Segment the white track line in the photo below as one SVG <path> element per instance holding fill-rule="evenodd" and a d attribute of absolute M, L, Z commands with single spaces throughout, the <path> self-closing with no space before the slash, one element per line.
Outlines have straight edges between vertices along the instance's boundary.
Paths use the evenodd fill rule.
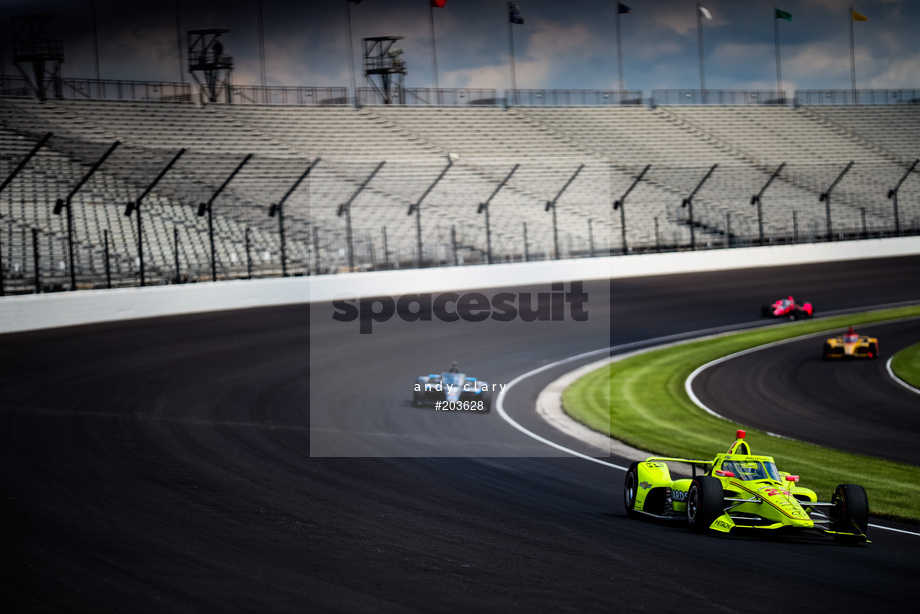
<path fill-rule="evenodd" d="M 886 369 L 890 377 L 898 384 L 902 386 L 912 392 L 916 394 L 920 395 L 920 389 L 917 389 L 898 377 L 893 371 L 891 364 L 894 357 L 890 357 L 886 362 Z"/>
<path fill-rule="evenodd" d="M 743 325 L 739 327 L 721 327 L 693 333 L 681 333 L 639 342 L 625 344 L 587 352 L 551 363 L 521 374 L 506 385 L 500 392 L 495 402 L 497 412 L 504 421 L 527 436 L 553 448 L 573 456 L 622 471 L 628 471 L 626 467 L 581 453 L 545 438 L 527 429 L 511 418 L 505 410 L 503 403 L 506 393 L 516 384 L 540 373 L 558 366 L 615 351 L 621 352 L 632 347 L 648 344 L 653 344 L 642 351 L 651 351 L 681 339 L 690 341 L 734 330 L 739 332 L 748 326 Z M 798 340 L 810 336 L 817 336 L 828 332 L 824 332 L 797 337 L 745 350 L 712 362 L 694 371 L 688 381 L 705 367 L 728 358 L 772 345 Z M 869 523 L 868 527 L 905 534 L 920 537 L 920 532 L 914 532 Z M 722 417 L 702 405 L 690 390 L 691 397 L 701 408 L 718 417 Z M 690 334 L 699 336 L 689 337 Z"/>
<path fill-rule="evenodd" d="M 510 425 L 524 434 L 544 444 L 568 454 L 620 470 L 627 471 L 625 467 L 584 454 L 545 438 L 525 428 L 508 415 L 504 408 L 503 403 L 506 394 L 515 385 L 522 381 L 540 373 L 558 366 L 577 361 L 594 356 L 599 356 L 615 351 L 622 352 L 632 348 L 650 344 L 649 351 L 677 341 L 694 339 L 698 336 L 707 336 L 751 327 L 750 324 L 737 326 L 726 326 L 688 333 L 682 333 L 590 351 L 545 365 L 522 374 L 515 378 L 502 389 L 495 401 L 496 410 L 500 417 Z"/>

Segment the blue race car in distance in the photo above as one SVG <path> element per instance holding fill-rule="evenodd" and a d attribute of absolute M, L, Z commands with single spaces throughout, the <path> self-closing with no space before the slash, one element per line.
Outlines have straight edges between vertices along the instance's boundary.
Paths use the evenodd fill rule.
<path fill-rule="evenodd" d="M 421 407 L 434 402 L 437 409 L 489 412 L 491 408 L 492 392 L 490 385 L 486 382 L 460 372 L 455 362 L 450 370 L 439 374 L 435 373 L 418 377 L 413 390 L 412 401 L 413 405 Z"/>

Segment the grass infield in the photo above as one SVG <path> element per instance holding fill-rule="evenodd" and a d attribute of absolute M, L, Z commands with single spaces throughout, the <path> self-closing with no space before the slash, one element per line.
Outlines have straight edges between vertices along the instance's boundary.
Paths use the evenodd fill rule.
<path fill-rule="evenodd" d="M 920 389 L 920 343 L 906 348 L 895 354 L 892 359 L 891 366 L 893 372 L 902 380 L 915 388 Z"/>
<path fill-rule="evenodd" d="M 630 445 L 657 455 L 707 459 L 728 448 L 739 425 L 747 431 L 747 440 L 755 453 L 774 457 L 780 470 L 801 476 L 800 485 L 815 490 L 820 500 L 828 500 L 836 485 L 842 483 L 860 484 L 866 488 L 872 515 L 920 523 L 920 467 L 852 454 L 775 436 L 707 414 L 690 400 L 685 390 L 685 381 L 696 368 L 718 358 L 749 348 L 792 337 L 881 321 L 920 316 L 920 305 L 859 314 L 801 321 L 690 342 L 641 354 L 612 363 L 587 375 L 570 385 L 563 393 L 563 407 L 570 416 L 592 428 Z"/>

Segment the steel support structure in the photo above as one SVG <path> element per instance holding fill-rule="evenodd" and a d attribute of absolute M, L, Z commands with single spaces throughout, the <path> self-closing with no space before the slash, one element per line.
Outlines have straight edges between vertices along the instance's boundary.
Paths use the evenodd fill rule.
<path fill-rule="evenodd" d="M 143 247 L 141 202 L 154 188 L 185 152 L 186 148 L 182 148 L 161 171 L 153 181 L 135 201 L 128 203 L 124 214 L 128 217 L 136 210 L 137 216 L 138 256 L 140 271 L 140 285 L 145 287 L 145 265 Z"/>
<path fill-rule="evenodd" d="M 914 170 L 918 163 L 920 163 L 920 159 L 916 159 L 907 171 L 897 183 L 895 187 L 889 190 L 887 194 L 888 198 L 893 200 L 893 206 L 896 236 L 901 236 L 898 203 L 898 192 L 901 186 L 908 177 Z"/>
<path fill-rule="evenodd" d="M 553 235 L 554 241 L 554 259 L 560 259 L 559 254 L 559 248 L 556 203 L 566 189 L 568 188 L 578 175 L 585 165 L 582 163 L 574 173 L 563 186 L 552 201 L 548 201 L 545 207 L 545 211 L 549 211 L 552 210 Z"/>
<path fill-rule="evenodd" d="M 207 203 L 201 203 L 196 214 L 200 217 L 207 213 L 208 219 L 208 226 L 210 246 L 211 262 L 212 281 L 216 281 L 216 258 L 214 236 L 212 207 L 215 200 L 231 181 L 240 171 L 243 167 L 253 156 L 253 154 L 247 154 L 247 155 L 211 197 Z"/>
<path fill-rule="evenodd" d="M 691 250 L 695 250 L 695 234 L 693 216 L 693 198 L 703 185 L 709 178 L 717 167 L 719 164 L 714 164 L 703 178 L 697 185 L 688 197 L 684 198 L 681 207 L 688 207 L 688 223 L 690 228 L 691 242 Z"/>
<path fill-rule="evenodd" d="M 55 215 L 60 215 L 61 210 L 66 207 L 67 211 L 69 267 L 71 285 L 70 290 L 72 291 L 76 290 L 76 280 L 74 256 L 74 238 L 72 204 L 72 199 L 76 194 L 120 144 L 120 142 L 116 140 L 97 162 L 90 169 L 68 195 L 65 199 L 57 199 L 55 206 L 53 211 Z"/>
<path fill-rule="evenodd" d="M 304 173 L 300 176 L 281 199 L 276 204 L 272 204 L 269 209 L 269 216 L 273 218 L 277 212 L 279 220 L 279 233 L 281 254 L 282 272 L 282 276 L 287 277 L 286 254 L 286 249 L 284 229 L 283 206 L 286 201 L 306 178 L 315 166 L 320 162 L 321 158 L 317 157 L 308 167 Z"/>
<path fill-rule="evenodd" d="M 614 210 L 620 209 L 621 219 L 621 237 L 624 256 L 628 250 L 626 235 L 625 206 L 624 206 L 626 198 L 645 175 L 651 166 L 649 163 L 642 171 L 639 175 L 633 182 L 620 199 L 615 201 L 613 207 Z"/>
<path fill-rule="evenodd" d="M 486 201 L 478 206 L 477 210 L 477 214 L 485 213 L 487 248 L 487 263 L 492 264 L 493 260 L 491 244 L 491 233 L 490 222 L 489 205 L 491 201 L 506 184 L 514 173 L 518 168 L 520 164 L 516 164 L 505 178 L 497 187 Z"/>
<path fill-rule="evenodd" d="M 344 214 L 346 217 L 346 237 L 349 265 L 349 270 L 353 271 L 355 267 L 352 226 L 351 205 L 356 198 L 366 187 L 383 166 L 386 162 L 382 161 L 364 181 L 347 202 L 340 205 L 337 210 L 337 216 L 340 217 Z M 314 238 L 314 245 L 318 245 L 316 238 Z"/>
<path fill-rule="evenodd" d="M 26 165 L 36 154 L 43 145 L 53 136 L 52 132 L 46 133 L 32 149 L 17 165 L 0 186 L 0 192 L 2 192 L 23 169 Z"/>
<path fill-rule="evenodd" d="M 827 241 L 833 241 L 831 209 L 831 193 L 836 186 L 849 171 L 854 164 L 854 161 L 850 161 L 843 171 L 840 173 L 827 190 L 820 195 L 819 202 L 825 202 L 826 208 L 826 221 Z"/>
<path fill-rule="evenodd" d="M 43 14 L 31 14 L 12 17 L 12 30 L 13 63 L 39 100 L 45 100 L 49 94 L 56 98 L 62 97 L 61 65 L 65 60 L 62 40 L 45 37 L 45 30 L 58 16 Z"/>
<path fill-rule="evenodd" d="M 453 160 L 448 156 L 448 164 L 441 172 L 435 181 L 426 189 L 417 202 L 409 207 L 407 215 L 411 215 L 415 212 L 416 218 L 417 242 L 418 264 L 418 268 L 424 268 L 423 259 L 423 246 L 422 242 L 421 221 L 420 215 L 422 202 L 452 167 Z"/>
<path fill-rule="evenodd" d="M 751 205 L 757 205 L 758 220 L 759 238 L 760 245 L 765 245 L 765 237 L 763 227 L 762 196 L 773 181 L 780 174 L 786 163 L 784 161 L 774 172 L 761 189 L 758 194 L 752 196 L 751 201 Z"/>
<path fill-rule="evenodd" d="M 219 37 L 231 31 L 227 29 L 188 30 L 188 71 L 198 85 L 201 93 L 206 96 L 208 102 L 216 103 L 222 91 L 224 94 L 226 103 L 232 103 L 232 73 L 234 65 L 233 58 L 224 54 L 224 47 Z M 201 74 L 203 79 L 199 79 L 197 72 Z"/>

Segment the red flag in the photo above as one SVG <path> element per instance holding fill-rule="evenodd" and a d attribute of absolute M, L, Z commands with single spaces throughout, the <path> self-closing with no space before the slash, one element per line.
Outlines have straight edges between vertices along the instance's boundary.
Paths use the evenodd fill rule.
<path fill-rule="evenodd" d="M 446 4 L 447 0 L 431 0 L 431 7 L 436 8 L 442 8 L 446 6 Z"/>

